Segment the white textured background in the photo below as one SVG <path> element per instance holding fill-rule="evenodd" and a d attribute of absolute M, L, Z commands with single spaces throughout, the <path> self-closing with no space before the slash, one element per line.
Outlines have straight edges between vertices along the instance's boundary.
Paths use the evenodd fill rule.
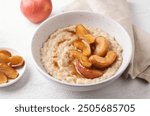
<path fill-rule="evenodd" d="M 31 23 L 21 14 L 20 9 L 20 0 L 0 0 L 0 47 L 2 46 L 6 46 L 17 49 L 18 50 L 22 52 L 25 56 L 26 57 L 27 69 L 24 75 L 18 82 L 11 86 L 3 88 L 0 88 L 0 98 L 150 98 L 150 85 L 145 83 L 145 82 L 138 79 L 134 80 L 121 78 L 117 79 L 115 82 L 108 86 L 99 90 L 92 91 L 88 92 L 75 92 L 69 91 L 59 88 L 59 86 L 56 86 L 53 82 L 49 81 L 38 72 L 31 61 L 30 50 L 30 48 L 31 38 L 35 29 L 38 25 L 35 25 Z M 147 31 L 150 32 L 150 0 L 128 0 L 131 11 L 134 24 L 135 24 Z M 72 0 L 53 0 L 53 5 L 54 7 L 52 15 L 53 15 L 64 5 L 71 1 Z"/>

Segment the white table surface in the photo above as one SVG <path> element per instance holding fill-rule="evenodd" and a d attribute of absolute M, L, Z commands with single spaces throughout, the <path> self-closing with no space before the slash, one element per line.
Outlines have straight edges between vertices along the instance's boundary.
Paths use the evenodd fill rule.
<path fill-rule="evenodd" d="M 117 79 L 117 80 L 110 85 L 104 88 L 98 90 L 87 92 L 76 92 L 65 90 L 56 86 L 53 82 L 49 81 L 37 71 L 37 70 L 34 66 L 31 60 L 30 51 L 30 45 L 33 33 L 38 25 L 35 25 L 31 23 L 24 17 L 20 11 L 20 0 L 0 0 L 0 47 L 5 46 L 13 48 L 19 50 L 26 58 L 27 69 L 23 77 L 16 83 L 8 87 L 2 88 L 0 88 L 0 98 L 55 98 L 108 98 L 150 98 L 150 85 L 139 79 L 134 80 L 122 78 Z M 150 0 L 129 0 L 129 4 L 131 9 L 134 23 L 144 29 L 150 32 Z M 53 0 L 53 4 L 54 8 L 52 14 L 55 14 L 57 10 L 61 8 L 66 3 L 72 1 L 70 0 Z"/>

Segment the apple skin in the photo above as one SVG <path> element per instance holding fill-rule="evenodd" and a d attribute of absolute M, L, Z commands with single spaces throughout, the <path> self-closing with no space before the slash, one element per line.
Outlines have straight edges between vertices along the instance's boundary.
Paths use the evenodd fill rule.
<path fill-rule="evenodd" d="M 108 51 L 105 57 L 101 57 L 97 55 L 94 55 L 90 56 L 89 60 L 93 65 L 94 66 L 100 69 L 104 69 L 110 66 L 116 61 L 117 57 L 117 56 L 116 52 L 109 50 L 111 51 Z"/>
<path fill-rule="evenodd" d="M 41 22 L 48 18 L 49 14 L 50 15 L 52 11 L 52 4 L 51 0 L 21 0 L 20 7 L 21 10 L 24 15 L 27 19 L 33 23 L 34 23 L 36 24 Z"/>
<path fill-rule="evenodd" d="M 98 70 L 86 68 L 83 66 L 81 64 L 78 60 L 75 65 L 77 71 L 86 78 L 91 79 L 97 78 L 103 75 L 103 72 L 102 72 Z"/>

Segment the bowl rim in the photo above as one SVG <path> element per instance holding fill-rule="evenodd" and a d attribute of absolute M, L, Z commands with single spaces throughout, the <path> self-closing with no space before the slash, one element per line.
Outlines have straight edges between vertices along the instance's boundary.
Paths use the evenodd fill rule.
<path fill-rule="evenodd" d="M 126 62 L 124 67 L 122 67 L 122 71 L 121 69 L 118 75 L 123 73 L 125 71 L 129 64 L 132 58 L 133 50 L 132 42 L 131 38 L 128 33 L 124 28 L 123 26 L 122 26 L 116 21 L 109 17 L 103 15 L 99 13 L 92 12 L 86 11 L 76 10 L 78 11 L 71 11 L 63 13 L 60 13 L 56 15 L 50 17 L 39 25 L 35 30 L 32 37 L 31 46 L 31 50 L 30 48 L 31 52 L 32 60 L 35 66 L 39 71 L 40 73 L 46 77 L 46 78 L 58 83 L 61 84 L 74 87 L 85 87 L 98 85 L 112 80 L 116 78 L 114 77 L 117 77 L 117 75 L 115 75 L 116 73 L 114 75 L 110 76 L 110 77 L 95 83 L 81 84 L 74 84 L 68 83 L 64 81 L 60 81 L 57 79 L 53 77 L 47 73 L 42 70 L 38 65 L 34 59 L 33 50 L 33 45 L 34 37 L 36 33 L 41 27 L 42 26 L 49 21 L 57 17 L 67 14 L 77 13 L 81 13 L 85 14 L 85 13 L 89 14 L 100 15 L 100 16 L 105 18 L 105 19 L 109 20 L 119 26 L 119 28 L 120 28 L 125 32 L 128 37 L 130 42 L 129 43 L 130 49 L 131 47 L 130 53 L 128 59 L 126 59 Z M 120 65 L 119 69 L 121 67 Z M 115 71 L 117 72 L 119 70 Z"/>
<path fill-rule="evenodd" d="M 26 62 L 25 62 L 23 67 L 20 68 L 23 68 L 23 71 L 20 76 L 20 73 L 19 76 L 17 78 L 13 79 L 12 80 L 11 82 L 7 82 L 7 83 L 0 84 L 0 88 L 6 87 L 14 84 L 23 77 L 24 74 L 26 70 Z M 14 52 L 16 53 L 22 57 L 23 57 L 24 61 L 26 61 L 26 60 L 25 56 L 21 54 L 21 52 L 13 48 L 2 46 L 1 45 L 0 50 L 3 49 L 7 49 L 5 50 L 9 49 L 11 53 L 11 49 L 12 51 L 16 51 Z M 16 68 L 16 70 L 17 70 L 17 69 Z"/>

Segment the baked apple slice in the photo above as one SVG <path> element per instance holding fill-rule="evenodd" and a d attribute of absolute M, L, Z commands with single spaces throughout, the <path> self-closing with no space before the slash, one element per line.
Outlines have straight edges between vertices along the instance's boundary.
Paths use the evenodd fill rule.
<path fill-rule="evenodd" d="M 9 58 L 8 60 L 9 57 L 6 55 L 2 53 L 0 53 L 0 63 L 8 63 L 9 62 Z"/>
<path fill-rule="evenodd" d="M 77 25 L 75 31 L 76 29 L 76 35 L 77 35 L 81 38 L 88 42 L 90 44 L 94 43 L 95 42 L 95 38 L 89 33 L 83 25 L 79 24 Z"/>
<path fill-rule="evenodd" d="M 18 74 L 18 72 L 16 70 L 4 63 L 0 63 L 0 72 L 4 73 L 8 78 L 13 79 L 17 78 Z"/>
<path fill-rule="evenodd" d="M 70 56 L 75 58 L 79 60 L 84 67 L 89 67 L 87 68 L 91 67 L 92 64 L 91 63 L 88 59 L 88 57 L 84 55 L 80 52 L 75 50 L 71 50 L 70 52 Z"/>
<path fill-rule="evenodd" d="M 101 36 L 99 37 L 97 37 L 95 41 L 95 48 L 96 46 L 94 53 L 96 55 L 103 57 L 107 54 L 109 47 L 109 41 L 105 38 Z"/>
<path fill-rule="evenodd" d="M 76 40 L 73 42 L 73 44 L 76 48 L 80 49 L 85 56 L 90 56 L 91 54 L 91 50 L 90 45 L 86 42 L 80 39 Z"/>
<path fill-rule="evenodd" d="M 11 67 L 17 68 L 23 66 L 24 64 L 24 59 L 20 56 L 11 56 L 13 57 L 9 57 L 9 59 Z"/>
<path fill-rule="evenodd" d="M 0 84 L 7 83 L 8 80 L 7 77 L 4 73 L 0 72 Z"/>
<path fill-rule="evenodd" d="M 82 65 L 78 60 L 75 65 L 77 72 L 78 72 L 86 78 L 91 79 L 97 78 L 103 75 L 103 72 L 100 71 L 95 69 L 90 69 L 83 66 Z"/>
<path fill-rule="evenodd" d="M 12 56 L 10 52 L 6 50 L 0 50 L 0 54 L 1 53 L 9 57 L 11 57 Z"/>
<path fill-rule="evenodd" d="M 101 57 L 97 55 L 92 55 L 89 59 L 94 66 L 100 69 L 106 68 L 113 64 L 115 61 L 117 57 L 117 56 L 116 52 L 112 51 L 108 51 L 105 57 Z"/>
<path fill-rule="evenodd" d="M 75 30 L 76 28 L 76 33 L 78 36 L 82 36 L 82 37 L 87 34 L 89 34 L 89 33 L 86 29 L 82 24 L 80 24 L 76 25 L 76 26 Z"/>
<path fill-rule="evenodd" d="M 95 38 L 90 34 L 87 34 L 83 36 L 83 39 L 89 43 L 90 44 L 94 43 L 95 42 Z"/>

